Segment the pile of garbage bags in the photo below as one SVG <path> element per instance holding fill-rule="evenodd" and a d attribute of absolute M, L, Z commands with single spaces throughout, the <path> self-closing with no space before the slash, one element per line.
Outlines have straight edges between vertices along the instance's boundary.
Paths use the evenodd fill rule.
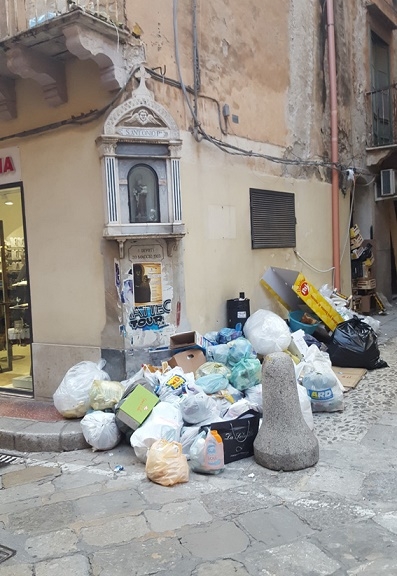
<path fill-rule="evenodd" d="M 222 471 L 225 465 L 224 439 L 219 431 L 221 424 L 246 418 L 250 414 L 256 414 L 259 422 L 263 412 L 261 373 L 263 357 L 273 352 L 286 351 L 294 361 L 301 410 L 307 425 L 313 430 L 313 412 L 331 412 L 344 410 L 343 387 L 332 368 L 335 358 L 341 367 L 345 358 L 356 366 L 366 363 L 370 367 L 382 366 L 375 333 L 368 323 L 352 318 L 339 325 L 333 335 L 327 352 L 324 344 L 311 335 L 304 334 L 305 351 L 298 358 L 291 350 L 293 336 L 286 321 L 268 310 L 258 310 L 248 318 L 243 330 L 227 328 L 206 334 L 204 339 L 211 344 L 204 350 L 203 361 L 194 372 L 186 372 L 178 365 L 172 367 L 165 361 L 161 367 L 145 365 L 128 380 L 120 382 L 111 381 L 105 370 L 105 362 L 80 362 L 67 372 L 53 397 L 56 409 L 66 418 L 80 418 L 83 435 L 93 450 L 110 450 L 124 438 L 132 447 L 137 458 L 145 465 L 148 478 L 166 486 L 188 481 L 190 469 L 199 473 L 216 474 Z M 124 404 L 140 385 L 153 400 L 142 421 L 127 425 L 120 415 Z"/>

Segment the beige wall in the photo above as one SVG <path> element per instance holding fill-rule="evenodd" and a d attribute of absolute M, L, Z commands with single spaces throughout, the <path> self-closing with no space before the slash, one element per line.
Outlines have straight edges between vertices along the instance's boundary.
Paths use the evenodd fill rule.
<path fill-rule="evenodd" d="M 104 217 L 101 169 L 95 141 L 102 128 L 102 121 L 80 127 L 72 127 L 54 130 L 42 135 L 12 141 L 20 150 L 25 201 L 28 251 L 30 272 L 33 329 L 35 342 L 48 343 L 98 346 L 105 320 L 103 266 L 100 250 Z M 101 90 L 96 65 L 76 61 L 68 66 L 68 85 L 70 102 L 55 110 L 45 104 L 40 90 L 30 81 L 17 82 L 20 116 L 16 121 L 2 124 L 2 130 L 11 133 L 47 123 L 97 107 L 110 97 Z"/>
<path fill-rule="evenodd" d="M 297 250 L 304 259 L 319 270 L 328 270 L 332 267 L 331 186 L 313 179 L 309 181 L 297 180 L 269 174 L 274 168 L 269 167 L 268 172 L 247 168 L 247 160 L 230 157 L 212 147 L 200 145 L 200 155 L 197 154 L 191 138 L 186 133 L 183 148 L 182 181 L 183 215 L 188 227 L 185 241 L 185 262 L 187 314 L 192 327 L 201 332 L 223 327 L 226 320 L 226 300 L 237 297 L 241 290 L 251 299 L 251 311 L 261 307 L 278 309 L 259 283 L 266 267 L 273 266 L 301 271 L 317 288 L 326 283 L 332 284 L 332 273 L 316 272 L 297 258 L 292 249 L 251 249 L 249 195 L 249 187 L 295 193 L 297 228 Z M 348 229 L 349 204 L 347 199 L 341 206 L 341 240 L 342 248 Z M 349 246 L 343 266 L 344 290 L 350 293 L 350 275 Z"/>
<path fill-rule="evenodd" d="M 213 0 L 198 3 L 198 39 L 200 54 L 202 93 L 229 104 L 232 113 L 239 116 L 239 124 L 230 123 L 230 132 L 254 140 L 284 145 L 287 135 L 285 112 L 289 79 L 288 33 L 288 8 L 290 3 L 286 0 L 246 0 L 240 3 L 233 0 Z M 147 46 L 147 60 L 150 67 L 166 66 L 166 75 L 175 79 L 179 78 L 175 64 L 172 13 L 173 0 L 151 0 L 149 18 L 147 2 L 126 2 L 127 19 L 131 23 L 138 22 L 143 29 L 142 39 Z M 190 0 L 180 0 L 178 13 L 179 45 L 182 75 L 186 85 L 193 86 L 192 57 L 192 4 Z M 205 127 L 215 129 L 216 109 L 214 103 L 201 99 L 201 119 Z M 188 127 L 190 119 L 184 115 L 184 108 L 174 102 L 176 89 L 167 89 L 171 96 L 166 104 L 179 123 L 183 119 L 182 129 Z"/>
<path fill-rule="evenodd" d="M 35 351 L 43 369 L 35 368 L 35 375 L 41 375 L 46 392 L 38 395 L 48 396 L 59 382 L 66 364 L 80 358 L 79 345 L 96 358 L 104 341 L 117 348 L 117 307 L 109 265 L 118 249 L 104 245 L 102 234 L 105 219 L 101 167 L 95 141 L 102 131 L 104 117 L 84 126 L 69 127 L 3 143 L 19 146 L 25 197 Z M 181 165 L 182 208 L 187 234 L 183 241 L 186 306 L 182 313 L 193 328 L 201 332 L 223 327 L 226 320 L 226 301 L 244 291 L 251 300 L 251 311 L 261 307 L 276 307 L 259 283 L 266 266 L 277 266 L 302 271 L 317 287 L 332 281 L 332 273 L 315 271 L 299 260 L 292 249 L 251 250 L 249 187 L 296 193 L 297 251 L 315 268 L 326 271 L 332 267 L 331 191 L 327 172 L 321 170 L 293 169 L 263 160 L 230 156 L 205 141 L 197 143 L 188 130 L 191 120 L 180 90 L 152 80 L 149 85 L 160 103 L 170 111 L 181 130 L 183 141 Z M 255 1 L 216 0 L 199 3 L 198 25 L 203 93 L 230 105 L 231 114 L 239 115 L 239 123 L 229 125 L 229 143 L 281 158 L 293 152 L 307 158 L 322 158 L 329 149 L 320 136 L 320 121 L 324 113 L 319 82 L 306 83 L 305 77 L 318 72 L 321 59 L 318 53 L 319 10 L 316 1 L 310 0 L 311 17 L 305 20 L 302 5 L 296 2 L 265 0 Z M 2 135 L 11 134 L 102 107 L 113 97 L 101 87 L 98 70 L 95 63 L 73 59 L 66 66 L 69 102 L 57 108 L 49 108 L 38 85 L 29 80 L 17 80 L 18 119 L 1 125 Z M 126 3 L 130 24 L 137 22 L 143 27 L 149 67 L 166 66 L 166 75 L 177 80 L 174 54 L 171 0 L 152 0 L 149 14 L 146 2 Z M 191 2 L 181 0 L 179 14 L 180 44 L 182 71 L 186 84 L 192 85 Z M 215 103 L 200 97 L 199 116 L 207 132 L 221 138 Z M 349 200 L 341 198 L 341 248 L 348 226 Z M 350 266 L 347 248 L 342 270 L 343 290 L 350 291 Z M 298 21 L 302 23 L 306 33 L 300 38 L 291 37 L 290 28 Z M 296 54 L 301 54 L 298 70 L 306 72 L 289 75 Z M 109 301 L 107 319 L 115 324 L 111 331 L 106 324 L 105 298 Z M 52 364 L 58 365 L 57 377 L 51 376 Z M 56 363 L 57 354 L 63 355 L 63 362 Z"/>

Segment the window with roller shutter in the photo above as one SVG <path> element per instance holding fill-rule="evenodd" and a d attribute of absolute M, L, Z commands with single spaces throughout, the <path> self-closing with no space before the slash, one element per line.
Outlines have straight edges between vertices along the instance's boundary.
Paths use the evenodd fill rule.
<path fill-rule="evenodd" d="M 250 188 L 250 195 L 251 237 L 252 249 L 267 248 L 283 248 L 296 246 L 295 196 L 293 193 L 263 190 Z"/>

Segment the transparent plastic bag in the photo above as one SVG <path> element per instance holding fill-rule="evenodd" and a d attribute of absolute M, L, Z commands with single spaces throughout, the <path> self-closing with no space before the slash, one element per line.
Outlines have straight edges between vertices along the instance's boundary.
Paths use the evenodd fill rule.
<path fill-rule="evenodd" d="M 276 314 L 268 310 L 264 310 L 260 309 L 253 313 L 247 320 L 244 326 L 244 335 L 251 343 L 255 351 L 259 354 L 265 356 L 271 353 L 276 352 L 285 351 L 289 347 L 291 340 L 291 334 L 289 328 L 284 320 Z"/>
<path fill-rule="evenodd" d="M 124 389 L 120 382 L 104 380 L 94 380 L 89 393 L 90 405 L 94 410 L 104 410 L 108 408 L 112 408 L 119 402 L 123 395 Z"/>
<path fill-rule="evenodd" d="M 180 483 L 188 482 L 189 478 L 189 468 L 186 456 L 182 452 L 182 445 L 174 441 L 170 442 L 166 440 L 160 439 L 153 443 L 148 452 L 145 470 L 148 478 L 155 483 L 165 486 L 171 486 Z"/>
<path fill-rule="evenodd" d="M 106 363 L 105 359 L 101 359 L 97 364 L 90 361 L 85 361 L 81 362 L 69 369 L 53 396 L 54 404 L 59 413 L 66 418 L 82 418 L 90 407 L 90 402 L 89 393 L 94 380 L 110 380 L 109 374 L 102 370 Z"/>
<path fill-rule="evenodd" d="M 311 401 L 313 412 L 326 412 L 343 411 L 344 407 L 344 402 L 343 393 L 337 383 L 330 373 L 320 373 L 312 371 L 306 374 L 302 379 L 302 384 L 306 389 Z"/>
<path fill-rule="evenodd" d="M 193 471 L 206 474 L 217 474 L 224 469 L 224 455 L 223 442 L 221 437 L 216 430 L 212 430 L 206 429 L 201 432 L 193 443 L 190 449 L 190 466 Z"/>
<path fill-rule="evenodd" d="M 220 345 L 209 346 L 206 351 L 207 362 L 213 362 L 222 364 L 226 365 L 228 359 L 229 351 L 229 346 L 226 344 L 218 344 Z"/>
<path fill-rule="evenodd" d="M 230 369 L 225 365 L 221 363 L 215 362 L 206 362 L 197 369 L 195 373 L 195 378 L 198 379 L 201 377 L 206 376 L 212 374 L 220 374 L 224 376 L 228 379 L 231 373 Z"/>
<path fill-rule="evenodd" d="M 83 435 L 87 443 L 91 445 L 94 450 L 108 450 L 114 448 L 120 441 L 121 435 L 115 421 L 115 414 L 111 413 L 107 413 L 100 411 L 94 411 L 85 415 L 80 424 L 81 424 Z"/>

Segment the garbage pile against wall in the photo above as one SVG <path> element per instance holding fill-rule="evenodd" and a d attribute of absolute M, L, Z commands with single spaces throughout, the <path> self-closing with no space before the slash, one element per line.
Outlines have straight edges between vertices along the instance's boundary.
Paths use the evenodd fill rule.
<path fill-rule="evenodd" d="M 318 315 L 308 306 L 310 289 L 310 283 L 304 288 L 305 300 L 283 318 L 272 311 L 259 309 L 246 319 L 244 326 L 238 325 L 200 335 L 196 332 L 181 333 L 171 337 L 168 360 L 159 366 L 145 365 L 129 379 L 121 382 L 111 381 L 103 359 L 99 363 L 81 362 L 69 370 L 54 394 L 54 405 L 65 418 L 80 418 L 84 437 L 93 450 L 110 450 L 124 439 L 131 447 L 137 458 L 145 467 L 148 479 L 166 486 L 188 481 L 190 472 L 205 474 L 220 474 L 229 463 L 252 455 L 254 441 L 260 426 L 267 426 L 263 421 L 262 380 L 262 362 L 269 353 L 284 351 L 294 360 L 301 412 L 310 430 L 314 427 L 313 413 L 343 411 L 345 389 L 338 377 L 337 367 L 349 366 L 373 369 L 388 366 L 381 360 L 377 342 L 378 321 L 359 316 L 350 310 L 348 300 L 325 286 L 315 291 L 314 308 L 322 313 Z M 276 286 L 273 275 L 264 283 L 273 282 L 272 293 Z M 328 324 L 336 324 L 332 331 Z"/>

